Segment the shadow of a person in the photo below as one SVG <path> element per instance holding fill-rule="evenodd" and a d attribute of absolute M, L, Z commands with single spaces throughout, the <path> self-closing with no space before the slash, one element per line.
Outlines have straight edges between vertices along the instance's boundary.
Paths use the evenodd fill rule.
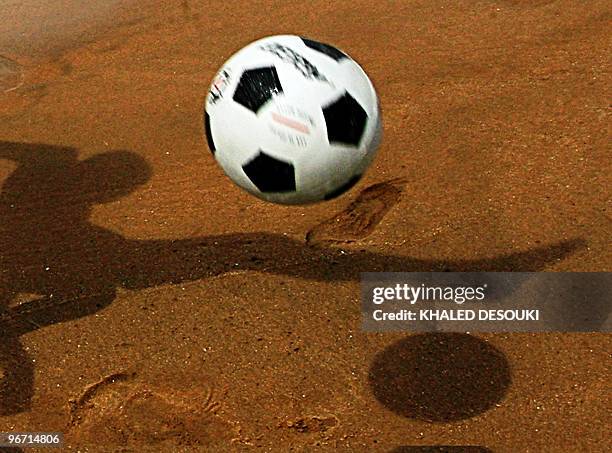
<path fill-rule="evenodd" d="M 368 251 L 343 251 L 323 245 L 312 246 L 280 234 L 264 233 L 240 233 L 179 240 L 132 240 L 89 222 L 92 205 L 122 198 L 150 179 L 151 169 L 143 158 L 129 151 L 111 151 L 80 161 L 76 149 L 39 144 L 0 142 L 0 159 L 13 161 L 17 166 L 4 183 L 0 197 L 0 370 L 4 370 L 4 379 L 0 373 L 0 416 L 29 410 L 33 389 L 33 365 L 18 339 L 21 335 L 39 328 L 89 315 L 105 307 L 115 299 L 117 288 L 138 289 L 164 284 L 198 280 L 237 270 L 248 270 L 321 281 L 358 281 L 361 272 L 468 271 L 537 271 L 583 247 L 584 241 L 576 239 L 518 253 L 477 260 L 423 260 L 400 255 L 386 255 Z M 15 297 L 23 293 L 37 295 L 36 299 L 14 305 Z"/>
<path fill-rule="evenodd" d="M 77 150 L 71 148 L 4 142 L 0 142 L 0 159 L 9 160 L 18 165 L 4 183 L 0 197 L 0 365 L 4 370 L 5 378 L 0 383 L 0 415 L 14 413 L 28 407 L 32 392 L 33 366 L 18 339 L 21 334 L 45 325 L 90 314 L 104 307 L 114 300 L 116 291 L 112 266 L 108 266 L 122 240 L 121 236 L 87 222 L 94 204 L 112 201 L 127 195 L 150 178 L 151 172 L 145 161 L 136 154 L 126 151 L 116 151 L 100 154 L 83 161 L 79 160 Z M 27 304 L 11 307 L 10 302 L 21 293 L 36 294 L 39 298 Z M 41 324 L 24 314 L 31 310 L 47 313 L 34 319 L 44 319 Z M 61 310 L 54 306 L 57 301 L 66 304 Z"/>

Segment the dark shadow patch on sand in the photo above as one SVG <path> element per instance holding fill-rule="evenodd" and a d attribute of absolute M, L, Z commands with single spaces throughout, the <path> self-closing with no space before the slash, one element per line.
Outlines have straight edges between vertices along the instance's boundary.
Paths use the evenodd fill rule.
<path fill-rule="evenodd" d="M 429 333 L 410 336 L 393 344 L 377 354 L 370 368 L 369 379 L 370 385 L 377 400 L 387 408 L 404 417 L 432 422 L 450 422 L 465 419 L 481 414 L 502 400 L 511 382 L 511 374 L 508 362 L 504 354 L 488 343 L 468 334 L 454 333 Z"/>
<path fill-rule="evenodd" d="M 128 151 L 106 152 L 81 161 L 76 149 L 42 144 L 0 142 L 0 159 L 12 161 L 17 167 L 4 182 L 0 194 L 0 407 L 0 416 L 29 410 L 33 391 L 33 362 L 21 345 L 20 336 L 36 329 L 94 314 L 114 301 L 118 288 L 137 289 L 203 279 L 241 270 L 269 273 L 319 281 L 359 281 L 361 272 L 466 271 L 540 271 L 586 246 L 579 238 L 521 252 L 474 260 L 424 260 L 402 255 L 390 255 L 367 251 L 344 251 L 324 245 L 310 245 L 283 235 L 268 233 L 240 233 L 175 240 L 133 240 L 89 222 L 89 218 L 94 204 L 109 202 L 124 197 L 147 182 L 151 176 L 151 168 L 139 155 Z M 27 302 L 15 303 L 20 294 L 34 294 Z"/>

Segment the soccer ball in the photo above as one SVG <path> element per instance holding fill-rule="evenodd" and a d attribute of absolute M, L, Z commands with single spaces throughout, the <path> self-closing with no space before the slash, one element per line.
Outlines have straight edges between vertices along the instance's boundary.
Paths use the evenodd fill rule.
<path fill-rule="evenodd" d="M 223 170 L 237 185 L 261 199 L 280 204 L 307 204 L 332 199 L 344 193 L 357 183 L 373 160 L 381 138 L 381 118 L 377 94 L 369 78 L 358 64 L 343 52 L 327 44 L 292 35 L 271 36 L 254 42 L 232 56 L 219 71 L 213 81 L 206 99 L 205 114 L 205 131 L 209 148 Z"/>

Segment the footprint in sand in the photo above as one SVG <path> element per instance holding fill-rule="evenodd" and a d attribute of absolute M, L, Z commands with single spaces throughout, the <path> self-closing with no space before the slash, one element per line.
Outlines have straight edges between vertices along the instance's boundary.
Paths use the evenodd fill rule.
<path fill-rule="evenodd" d="M 279 427 L 290 429 L 298 433 L 322 433 L 335 429 L 339 423 L 338 418 L 333 414 L 331 415 L 319 415 L 302 417 L 295 420 L 290 420 L 280 424 Z"/>
<path fill-rule="evenodd" d="M 2 120 L 18 118 L 39 102 L 46 94 L 47 85 L 37 73 L 28 70 L 21 64 L 10 58 L 0 55 L 0 117 Z"/>
<path fill-rule="evenodd" d="M 22 82 L 22 70 L 20 65 L 16 62 L 0 55 L 0 93 L 3 93 L 11 91 L 17 88 Z"/>
<path fill-rule="evenodd" d="M 70 401 L 70 421 L 65 440 L 72 445 L 102 444 L 137 448 L 142 445 L 149 445 L 158 448 L 178 446 L 205 446 L 209 448 L 224 448 L 239 436 L 236 426 L 220 417 L 217 413 L 219 404 L 214 401 L 212 389 L 181 391 L 157 388 L 137 381 L 135 374 L 120 373 L 111 375 L 87 387 L 80 397 Z"/>
<path fill-rule="evenodd" d="M 307 233 L 305 241 L 309 244 L 328 243 L 343 243 L 352 242 L 363 238 L 371 234 L 390 209 L 399 201 L 406 181 L 403 177 L 376 184 L 364 189 L 355 200 L 345 209 L 331 218 L 317 225 Z"/>

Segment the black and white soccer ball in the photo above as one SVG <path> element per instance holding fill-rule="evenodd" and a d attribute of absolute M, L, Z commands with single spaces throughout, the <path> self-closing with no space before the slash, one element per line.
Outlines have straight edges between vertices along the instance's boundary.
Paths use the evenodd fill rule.
<path fill-rule="evenodd" d="M 371 81 L 361 67 L 345 53 L 327 44 L 292 35 L 271 36 L 254 42 L 232 56 L 215 76 L 206 100 L 205 115 L 205 129 L 208 145 L 218 163 L 234 183 L 259 198 L 279 204 L 307 204 L 335 198 L 356 184 L 373 160 L 381 138 L 381 118 L 378 98 Z"/>

